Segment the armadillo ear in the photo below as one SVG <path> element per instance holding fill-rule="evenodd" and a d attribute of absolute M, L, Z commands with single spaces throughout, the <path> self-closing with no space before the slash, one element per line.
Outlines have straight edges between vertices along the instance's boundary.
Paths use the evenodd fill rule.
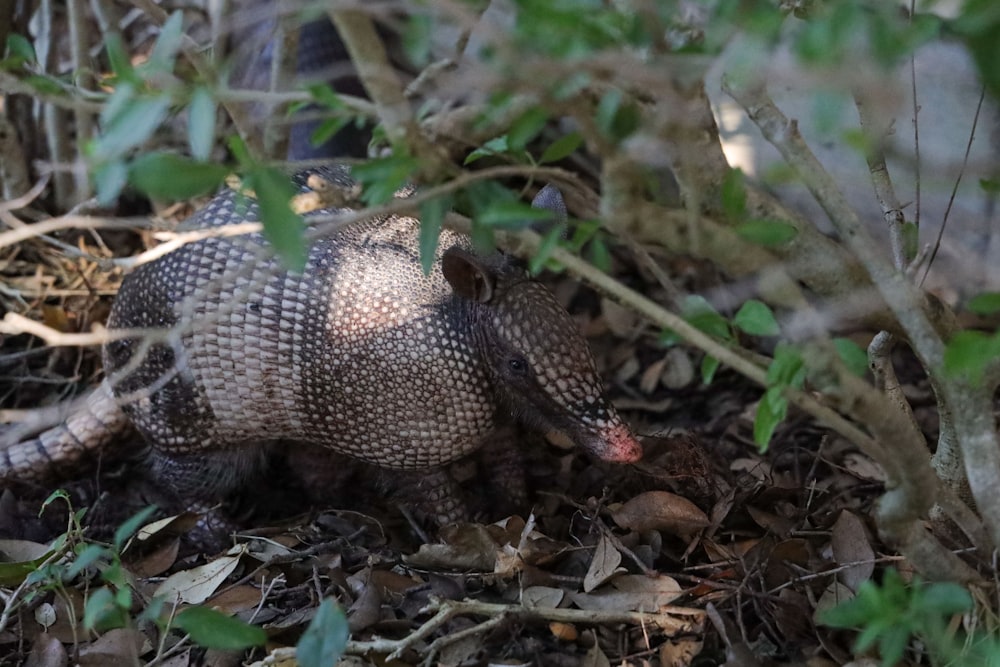
<path fill-rule="evenodd" d="M 560 190 L 555 186 L 550 183 L 544 186 L 535 197 L 532 202 L 532 207 L 538 209 L 550 211 L 553 215 L 553 221 L 557 224 L 561 224 L 567 222 L 568 216 L 568 210 Z"/>
<path fill-rule="evenodd" d="M 442 271 L 445 278 L 458 296 L 482 303 L 489 302 L 494 293 L 496 276 L 494 271 L 473 254 L 459 247 L 450 247 L 442 256 Z"/>

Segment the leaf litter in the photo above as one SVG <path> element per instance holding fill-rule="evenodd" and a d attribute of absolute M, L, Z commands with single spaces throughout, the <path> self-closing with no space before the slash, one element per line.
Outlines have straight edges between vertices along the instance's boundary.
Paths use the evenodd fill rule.
<path fill-rule="evenodd" d="M 192 554 L 181 539 L 197 516 L 160 517 L 132 539 L 120 562 L 133 593 L 124 628 L 84 629 L 84 609 L 107 563 L 85 569 L 72 580 L 22 584 L 24 575 L 68 528 L 65 507 L 39 508 L 53 488 L 15 487 L 0 495 L 0 539 L 30 542 L 25 550 L 0 540 L 0 582 L 15 607 L 0 629 L 0 664 L 64 665 L 71 656 L 80 663 L 177 665 L 224 664 L 220 651 L 197 645 L 169 622 L 192 603 L 264 628 L 266 644 L 237 652 L 245 664 L 297 664 L 294 650 L 324 600 L 336 600 L 347 616 L 349 664 L 381 664 L 389 654 L 400 665 L 438 661 L 442 664 L 721 664 L 728 654 L 781 662 L 812 660 L 817 667 L 851 658 L 849 637 L 816 624 L 816 610 L 845 599 L 884 561 L 868 515 L 882 488 L 880 472 L 865 456 L 796 414 L 780 426 L 767 454 L 753 446 L 753 409 L 761 390 L 722 368 L 709 386 L 693 371 L 702 360 L 695 350 L 661 347 L 657 333 L 593 294 L 564 280 L 555 285 L 589 336 L 611 394 L 645 444 L 644 461 L 627 469 L 592 461 L 579 452 L 532 442 L 526 454 L 532 505 L 507 516 L 491 516 L 492 500 L 478 494 L 490 472 L 474 460 L 459 474 L 476 521 L 446 528 L 425 543 L 398 511 L 405 500 L 384 492 L 392 482 L 370 468 L 360 468 L 332 510 L 303 505 L 297 484 L 282 467 L 233 504 L 233 515 L 247 519 L 231 553 Z M 31 246 L 13 264 L 27 272 L 17 284 L 31 291 L 40 318 L 73 333 L 102 320 L 121 273 L 97 271 L 87 260 L 71 261 L 42 246 Z M 158 498 L 114 455 L 62 483 L 76 508 L 86 507 L 84 539 L 105 544 L 121 521 Z M 44 349 L 17 358 L 15 371 L 27 379 L 3 399 L 5 411 L 57 404 L 74 385 L 94 385 L 98 367 L 93 352 Z M 5 349 L 32 350 L 30 338 L 5 340 Z M 706 614 L 708 609 L 740 631 L 726 634 Z M 93 258 L 106 251 L 81 236 L 79 242 Z M 157 594 L 168 601 L 155 614 L 148 611 Z M 37 297 L 47 291 L 60 294 L 57 304 Z M 92 291 L 81 294 L 81 274 Z"/>

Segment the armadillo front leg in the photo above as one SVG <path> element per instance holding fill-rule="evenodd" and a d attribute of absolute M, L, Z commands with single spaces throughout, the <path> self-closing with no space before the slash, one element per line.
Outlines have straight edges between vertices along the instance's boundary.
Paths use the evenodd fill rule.
<path fill-rule="evenodd" d="M 201 514 L 199 521 L 188 537 L 197 547 L 219 549 L 225 546 L 228 536 L 240 527 L 217 506 L 229 495 L 244 486 L 260 474 L 266 463 L 266 449 L 263 442 L 215 451 L 195 451 L 182 455 L 165 453 L 155 449 L 151 451 L 148 462 L 151 475 L 157 485 L 177 507 Z"/>
<path fill-rule="evenodd" d="M 525 435 L 521 429 L 512 424 L 497 429 L 484 443 L 481 452 L 480 475 L 485 478 L 496 503 L 493 510 L 510 513 L 514 513 L 526 510 L 528 503 L 528 491 L 525 474 L 525 461 L 521 442 Z"/>
<path fill-rule="evenodd" d="M 386 471 L 383 475 L 382 486 L 405 507 L 414 509 L 420 518 L 428 523 L 438 527 L 468 520 L 468 509 L 463 499 L 460 487 L 451 476 L 446 466 L 416 471 Z"/>

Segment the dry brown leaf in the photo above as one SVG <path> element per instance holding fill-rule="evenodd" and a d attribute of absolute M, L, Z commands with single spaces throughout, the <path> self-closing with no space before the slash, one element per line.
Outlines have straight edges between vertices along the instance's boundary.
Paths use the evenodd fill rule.
<path fill-rule="evenodd" d="M 790 520 L 762 510 L 752 506 L 747 506 L 747 511 L 753 521 L 770 533 L 780 538 L 784 538 L 788 536 L 794 527 L 794 523 Z"/>
<path fill-rule="evenodd" d="M 631 309 L 623 307 L 613 300 L 603 297 L 601 300 L 601 312 L 609 330 L 616 336 L 620 338 L 629 338 L 635 333 L 640 323 L 640 317 Z"/>
<path fill-rule="evenodd" d="M 682 593 L 682 589 L 676 580 L 668 576 L 652 577 L 644 575 L 620 575 L 611 580 L 610 585 L 596 592 L 590 593 L 570 593 L 570 598 L 579 608 L 587 610 L 606 610 L 656 612 L 662 607 L 676 600 Z"/>
<path fill-rule="evenodd" d="M 143 578 L 156 576 L 163 573 L 175 563 L 179 551 L 180 539 L 174 535 L 163 541 L 159 546 L 134 562 L 129 562 L 129 570 L 137 576 Z"/>
<path fill-rule="evenodd" d="M 846 454 L 843 458 L 842 464 L 846 470 L 856 477 L 865 480 L 879 482 L 885 482 L 887 478 L 885 472 L 880 465 L 868 457 L 858 452 L 851 452 Z"/>
<path fill-rule="evenodd" d="M 137 630 L 120 628 L 108 631 L 96 640 L 80 647 L 78 666 L 83 667 L 133 667 L 139 663 L 139 657 L 152 649 L 152 644 L 145 635 Z"/>
<path fill-rule="evenodd" d="M 666 369 L 668 361 L 667 356 L 651 364 L 643 371 L 639 381 L 639 387 L 641 392 L 648 395 L 654 392 L 660 383 L 660 379 Z"/>
<path fill-rule="evenodd" d="M 463 571 L 493 572 L 496 566 L 498 546 L 487 527 L 480 524 L 460 524 L 444 527 L 438 537 L 445 543 L 439 544 L 422 544 L 416 554 L 402 556 L 405 563 L 415 566 L 432 569 L 449 569 Z"/>
<path fill-rule="evenodd" d="M 584 577 L 583 588 L 585 592 L 590 592 L 617 574 L 626 570 L 619 568 L 622 559 L 620 553 L 607 536 L 602 536 L 595 549 L 588 571 Z"/>
<path fill-rule="evenodd" d="M 61 642 L 49 634 L 43 633 L 37 637 L 27 658 L 22 667 L 67 667 L 69 658 L 66 650 Z"/>
<path fill-rule="evenodd" d="M 699 639 L 687 638 L 680 639 L 669 639 L 662 644 L 659 651 L 659 663 L 661 667 L 687 667 L 692 664 L 693 659 L 699 655 L 703 647 L 703 641 Z"/>
<path fill-rule="evenodd" d="M 231 615 L 254 608 L 260 603 L 262 596 L 262 589 L 249 585 L 240 585 L 229 588 L 210 598 L 206 601 L 206 606 L 212 607 Z"/>
<path fill-rule="evenodd" d="M 227 555 L 191 569 L 175 573 L 162 582 L 153 595 L 165 596 L 169 602 L 176 599 L 189 604 L 200 604 L 209 598 L 230 575 L 235 569 L 246 550 L 246 545 L 237 545 L 228 551 Z"/>
<path fill-rule="evenodd" d="M 521 596 L 521 602 L 523 606 L 534 608 L 555 608 L 559 607 L 565 597 L 566 593 L 563 589 L 543 586 L 531 586 L 523 590 Z"/>
<path fill-rule="evenodd" d="M 549 629 L 553 636 L 560 641 L 574 642 L 580 636 L 575 626 L 571 624 L 559 622 L 551 622 L 549 625 Z"/>
<path fill-rule="evenodd" d="M 695 380 L 695 369 L 689 353 L 681 347 L 674 347 L 667 352 L 665 369 L 661 375 L 660 381 L 665 388 L 675 390 L 687 387 Z"/>
<path fill-rule="evenodd" d="M 610 667 L 610 661 L 601 649 L 598 642 L 595 639 L 581 662 L 581 667 Z"/>
<path fill-rule="evenodd" d="M 870 579 L 874 571 L 874 563 L 875 553 L 870 543 L 869 536 L 862 520 L 854 514 L 845 510 L 840 513 L 832 529 L 831 544 L 834 560 L 839 564 L 857 563 L 841 570 L 838 574 L 839 580 L 851 590 L 856 592 L 861 583 Z"/>
<path fill-rule="evenodd" d="M 834 581 L 829 584 L 817 602 L 816 607 L 813 613 L 813 619 L 816 624 L 820 624 L 819 618 L 822 613 L 838 605 L 854 598 L 854 592 L 839 581 Z"/>
<path fill-rule="evenodd" d="M 661 530 L 686 538 L 701 529 L 709 525 L 709 520 L 705 513 L 690 501 L 680 496 L 664 491 L 649 491 L 634 497 L 612 512 L 613 519 L 621 527 L 642 533 L 651 530 Z"/>

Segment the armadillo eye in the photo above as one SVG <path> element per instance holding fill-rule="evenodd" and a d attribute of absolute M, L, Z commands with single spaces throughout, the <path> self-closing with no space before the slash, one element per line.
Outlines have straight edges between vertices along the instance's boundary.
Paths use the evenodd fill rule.
<path fill-rule="evenodd" d="M 514 373 L 520 375 L 526 375 L 528 371 L 528 362 L 523 356 L 517 355 L 509 357 L 507 363 L 510 370 Z"/>

